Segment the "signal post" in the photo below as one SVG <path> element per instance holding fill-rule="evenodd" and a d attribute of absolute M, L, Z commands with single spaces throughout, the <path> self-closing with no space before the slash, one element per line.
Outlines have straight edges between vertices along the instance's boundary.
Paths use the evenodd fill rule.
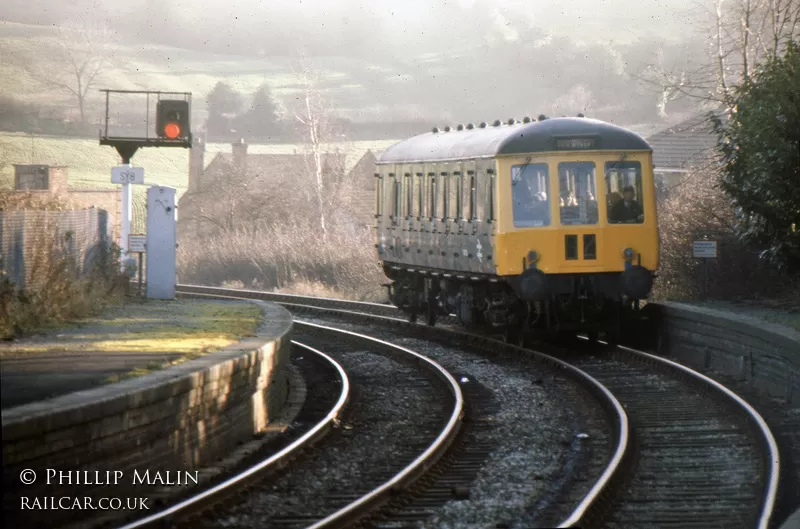
<path fill-rule="evenodd" d="M 192 138 L 190 127 L 191 105 L 191 93 L 185 92 L 114 90 L 104 89 L 106 100 L 104 129 L 100 131 L 99 144 L 115 147 L 121 158 L 122 165 L 112 168 L 112 182 L 122 184 L 122 199 L 120 231 L 120 246 L 124 265 L 129 252 L 129 239 L 132 214 L 132 203 L 131 184 L 144 184 L 144 169 L 131 166 L 131 159 L 140 148 L 149 147 L 168 147 L 191 148 Z M 144 98 L 144 130 L 139 129 L 140 134 L 130 134 L 131 124 L 112 123 L 110 119 L 112 100 L 137 97 Z M 172 271 L 174 285 L 174 266 L 175 252 L 172 248 L 172 266 L 165 262 L 164 272 Z M 136 114 L 136 109 L 123 104 L 123 110 L 119 113 L 128 116 Z M 139 124 L 134 123 L 132 128 L 137 129 Z M 155 127 L 151 128 L 150 122 L 154 122 Z M 148 265 L 148 278 L 151 271 Z M 148 224 L 148 236 L 151 230 Z"/>

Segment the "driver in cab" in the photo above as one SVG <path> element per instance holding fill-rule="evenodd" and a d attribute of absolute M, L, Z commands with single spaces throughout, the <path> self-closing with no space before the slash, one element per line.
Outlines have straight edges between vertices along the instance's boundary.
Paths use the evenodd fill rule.
<path fill-rule="evenodd" d="M 633 186 L 627 185 L 623 191 L 623 199 L 616 202 L 612 207 L 610 217 L 611 222 L 621 223 L 638 222 L 643 222 L 643 210 L 640 204 L 634 199 L 635 193 Z"/>

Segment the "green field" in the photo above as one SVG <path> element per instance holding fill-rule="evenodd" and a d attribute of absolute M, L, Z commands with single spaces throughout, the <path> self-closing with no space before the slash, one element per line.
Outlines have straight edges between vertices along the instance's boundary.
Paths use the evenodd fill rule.
<path fill-rule="evenodd" d="M 111 167 L 120 164 L 120 158 L 112 147 L 99 145 L 98 140 L 36 136 L 18 133 L 0 133 L 0 160 L 4 159 L 7 163 L 0 171 L 0 184 L 6 187 L 13 184 L 14 171 L 13 164 L 42 164 L 68 167 L 69 183 L 70 188 L 112 188 L 116 186 L 110 182 Z M 144 233 L 146 222 L 146 187 L 152 185 L 175 187 L 179 198 L 187 190 L 189 150 L 177 148 L 146 148 L 138 151 L 133 159 L 133 165 L 145 169 L 145 186 L 134 186 L 133 206 L 133 233 Z M 347 154 L 347 165 L 348 171 L 368 149 L 375 151 L 384 149 L 396 141 L 362 141 L 325 145 L 326 148 L 344 150 Z M 304 147 L 300 144 L 249 145 L 248 152 L 254 154 L 289 154 L 302 151 Z M 231 152 L 231 145 L 211 143 L 206 146 L 205 165 L 209 164 L 218 152 Z"/>

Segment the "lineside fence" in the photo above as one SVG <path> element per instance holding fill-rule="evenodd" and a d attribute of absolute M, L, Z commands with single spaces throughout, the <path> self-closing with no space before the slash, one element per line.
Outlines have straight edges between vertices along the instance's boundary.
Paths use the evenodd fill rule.
<path fill-rule="evenodd" d="M 0 278 L 4 275 L 19 288 L 24 288 L 31 278 L 37 251 L 44 247 L 54 247 L 60 255 L 67 258 L 71 268 L 80 273 L 87 270 L 94 256 L 101 247 L 107 247 L 112 241 L 111 222 L 107 211 L 95 208 L 82 210 L 41 211 L 37 210 L 0 211 Z"/>

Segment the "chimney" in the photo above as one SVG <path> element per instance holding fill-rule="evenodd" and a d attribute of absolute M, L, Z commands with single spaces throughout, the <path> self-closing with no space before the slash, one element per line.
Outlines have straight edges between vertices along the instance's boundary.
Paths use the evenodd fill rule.
<path fill-rule="evenodd" d="M 247 152 L 247 145 L 242 138 L 238 143 L 232 144 L 232 149 L 233 161 L 234 165 L 237 169 L 242 170 L 245 168 Z"/>
<path fill-rule="evenodd" d="M 204 157 L 205 147 L 203 139 L 198 136 L 194 136 L 193 140 L 193 144 L 190 150 L 189 169 L 189 177 L 188 188 L 189 192 L 196 191 L 200 188 L 200 183 L 204 170 Z"/>

